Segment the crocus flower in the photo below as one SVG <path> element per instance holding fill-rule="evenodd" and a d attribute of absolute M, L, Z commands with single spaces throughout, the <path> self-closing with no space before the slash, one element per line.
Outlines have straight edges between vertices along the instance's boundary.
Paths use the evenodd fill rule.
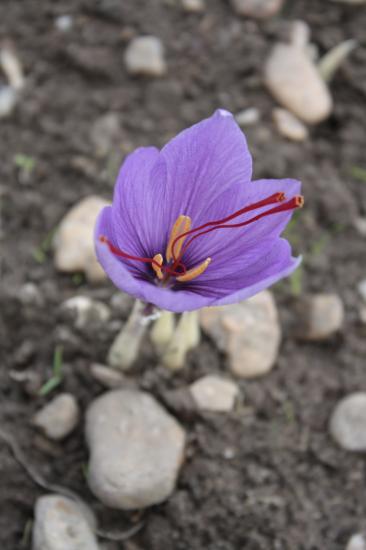
<path fill-rule="evenodd" d="M 293 210 L 303 205 L 299 182 L 292 179 L 251 181 L 252 161 L 244 135 L 229 112 L 219 109 L 209 118 L 180 133 L 163 147 L 161 151 L 153 147 L 140 148 L 128 156 L 121 168 L 116 183 L 112 205 L 102 210 L 96 223 L 95 238 L 97 256 L 106 273 L 118 288 L 143 301 L 173 312 L 182 312 L 209 306 L 218 306 L 233 303 L 250 297 L 294 271 L 300 260 L 292 257 L 290 244 L 280 236 L 290 219 Z"/>

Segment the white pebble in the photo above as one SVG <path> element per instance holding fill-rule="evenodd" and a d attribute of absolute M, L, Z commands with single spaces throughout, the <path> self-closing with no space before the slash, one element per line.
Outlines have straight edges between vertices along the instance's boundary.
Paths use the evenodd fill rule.
<path fill-rule="evenodd" d="M 182 6 L 185 11 L 189 13 L 202 13 L 205 9 L 205 5 L 204 0 L 182 0 Z"/>
<path fill-rule="evenodd" d="M 94 240 L 93 236 L 95 223 L 98 215 L 102 208 L 110 204 L 103 199 L 97 196 L 90 196 L 83 199 L 74 206 L 65 216 L 61 221 L 54 239 L 55 256 L 54 260 L 57 269 L 63 272 L 74 272 L 83 271 L 90 282 L 100 282 L 106 280 L 106 275 L 96 258 L 94 247 Z"/>
<path fill-rule="evenodd" d="M 105 323 L 110 319 L 111 313 L 109 308 L 103 303 L 85 296 L 75 296 L 65 301 L 61 306 L 62 310 L 69 312 L 74 316 L 74 324 L 76 328 L 82 329 L 94 323 L 101 324 Z"/>
<path fill-rule="evenodd" d="M 235 375 L 245 378 L 251 378 L 263 375 L 270 371 L 276 362 L 281 336 L 281 328 L 279 324 L 277 309 L 273 296 L 270 291 L 264 291 L 243 302 L 218 308 L 206 308 L 200 311 L 200 320 L 203 330 L 206 331 L 220 349 L 228 354 L 230 369 Z"/>
<path fill-rule="evenodd" d="M 23 89 L 25 84 L 25 81 L 21 64 L 19 59 L 12 48 L 4 47 L 0 51 L 0 65 L 7 78 L 10 85 L 14 90 L 19 91 Z"/>
<path fill-rule="evenodd" d="M 344 308 L 342 300 L 338 295 L 334 294 L 319 293 L 299 298 L 295 306 L 296 314 L 296 334 L 299 339 L 311 341 L 320 341 L 328 339 L 341 330 L 344 319 Z"/>
<path fill-rule="evenodd" d="M 164 54 L 164 48 L 162 42 L 157 37 L 151 36 L 143 36 L 132 39 L 127 48 L 125 54 L 125 61 L 127 69 L 130 74 L 138 75 L 155 76 L 155 77 L 164 75 L 167 69 Z"/>
<path fill-rule="evenodd" d="M 203 410 L 221 412 L 226 412 L 230 411 L 234 408 L 235 402 L 239 392 L 238 386 L 232 381 L 213 375 L 207 375 L 194 382 L 189 388 L 195 402 L 199 409 Z"/>
<path fill-rule="evenodd" d="M 243 127 L 247 126 L 251 126 L 256 124 L 259 122 L 260 118 L 260 113 L 258 109 L 254 107 L 253 107 L 241 111 L 235 115 L 235 118 L 239 126 Z"/>
<path fill-rule="evenodd" d="M 331 417 L 330 424 L 330 431 L 333 437 L 340 446 L 346 450 L 351 451 L 366 451 L 366 393 L 358 392 L 347 396 L 340 401 L 336 407 Z"/>
<path fill-rule="evenodd" d="M 366 540 L 363 534 L 354 534 L 350 539 L 347 545 L 346 550 L 366 550 Z"/>
<path fill-rule="evenodd" d="M 46 495 L 38 498 L 35 508 L 35 518 L 33 528 L 33 533 L 32 550 L 98 550 L 98 546 L 96 538 L 85 514 L 84 509 L 77 502 L 65 497 L 58 495 Z"/>
<path fill-rule="evenodd" d="M 72 394 L 63 393 L 56 397 L 37 412 L 33 419 L 33 424 L 41 429 L 49 439 L 60 440 L 70 434 L 75 428 L 78 422 L 79 416 L 79 408 L 75 398 Z"/>
<path fill-rule="evenodd" d="M 275 108 L 272 113 L 275 124 L 279 133 L 285 137 L 291 140 L 300 142 L 305 140 L 308 136 L 308 131 L 305 125 L 297 118 L 290 112 L 284 109 L 280 108 Z"/>
<path fill-rule="evenodd" d="M 363 279 L 358 285 L 358 291 L 363 300 L 366 301 L 366 279 Z"/>
<path fill-rule="evenodd" d="M 162 502 L 168 498 L 174 490 L 178 473 L 183 460 L 185 437 L 184 430 L 172 416 L 166 412 L 158 402 L 147 393 L 124 389 L 106 393 L 94 401 L 88 409 L 86 417 L 86 435 L 90 453 L 88 481 L 91 490 L 105 505 L 123 510 L 139 509 Z"/>
<path fill-rule="evenodd" d="M 67 14 L 60 16 L 55 19 L 55 26 L 59 31 L 63 32 L 67 32 L 71 30 L 73 26 L 73 17 L 70 15 L 65 15 Z"/>

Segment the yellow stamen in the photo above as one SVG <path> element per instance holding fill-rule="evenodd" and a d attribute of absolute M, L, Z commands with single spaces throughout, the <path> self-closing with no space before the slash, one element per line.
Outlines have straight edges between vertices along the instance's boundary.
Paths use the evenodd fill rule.
<path fill-rule="evenodd" d="M 207 258 L 207 259 L 197 266 L 191 269 L 190 269 L 183 275 L 176 277 L 176 280 L 180 282 L 185 282 L 190 281 L 196 278 L 202 274 L 206 270 L 208 266 L 211 262 L 211 258 Z"/>
<path fill-rule="evenodd" d="M 169 263 L 173 258 L 173 249 L 172 251 L 174 241 L 182 234 L 190 230 L 191 226 L 191 220 L 190 216 L 180 215 L 175 222 L 171 231 L 166 251 L 166 258 Z M 179 255 L 186 237 L 183 237 L 177 241 L 174 247 L 174 254 L 176 259 L 179 258 Z"/>
<path fill-rule="evenodd" d="M 160 266 L 160 268 L 154 263 L 151 264 L 153 269 L 155 272 L 159 280 L 161 280 L 165 277 L 161 268 L 163 265 L 163 256 L 160 254 L 156 254 L 153 258 L 154 262 L 157 262 Z"/>

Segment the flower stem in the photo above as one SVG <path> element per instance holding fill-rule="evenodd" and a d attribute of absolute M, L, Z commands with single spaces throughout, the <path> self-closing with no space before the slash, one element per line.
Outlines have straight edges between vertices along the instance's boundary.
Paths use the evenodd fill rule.
<path fill-rule="evenodd" d="M 173 370 L 178 370 L 184 367 L 188 351 L 197 346 L 200 340 L 200 330 L 198 320 L 198 314 L 197 310 L 192 312 L 185 312 L 182 314 L 174 333 L 162 357 L 163 364 L 167 367 Z"/>

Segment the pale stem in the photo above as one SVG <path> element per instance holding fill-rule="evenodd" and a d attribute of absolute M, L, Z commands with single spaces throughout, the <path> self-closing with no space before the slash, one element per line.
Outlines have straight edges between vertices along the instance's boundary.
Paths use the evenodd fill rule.
<path fill-rule="evenodd" d="M 200 340 L 200 330 L 198 320 L 198 314 L 197 310 L 192 312 L 186 312 L 182 314 L 174 333 L 167 348 L 162 358 L 163 364 L 167 367 L 173 370 L 178 370 L 184 367 L 186 360 L 186 356 L 189 350 L 197 346 Z"/>
<path fill-rule="evenodd" d="M 148 324 L 155 317 L 152 315 L 148 315 L 146 311 L 146 305 L 137 299 L 127 321 L 115 339 L 110 349 L 107 361 L 110 366 L 124 370 L 128 370 L 132 365 L 138 356 L 142 339 L 146 332 Z"/>
<path fill-rule="evenodd" d="M 169 311 L 162 311 L 160 316 L 155 322 L 153 326 L 150 334 L 151 340 L 156 350 L 156 351 L 160 356 L 168 346 L 173 337 L 175 327 L 175 323 L 174 314 Z"/>

